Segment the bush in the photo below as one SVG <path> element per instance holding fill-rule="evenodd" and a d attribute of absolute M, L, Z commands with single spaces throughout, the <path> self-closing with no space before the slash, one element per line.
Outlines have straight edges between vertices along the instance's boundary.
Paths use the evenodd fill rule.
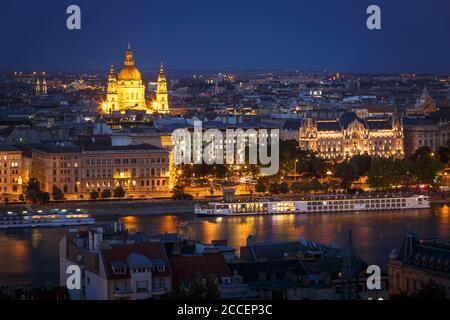
<path fill-rule="evenodd" d="M 184 191 L 184 187 L 181 185 L 177 185 L 173 188 L 172 193 L 172 199 L 175 200 L 193 200 L 193 196 L 189 194 L 188 194 Z"/>
<path fill-rule="evenodd" d="M 284 182 L 280 184 L 279 187 L 279 192 L 284 194 L 289 192 L 289 186 L 287 182 Z"/>
<path fill-rule="evenodd" d="M 256 184 L 255 188 L 256 192 L 265 193 L 267 190 L 266 184 L 264 184 L 264 183 L 260 181 Z"/>
<path fill-rule="evenodd" d="M 59 200 L 63 200 L 64 199 L 64 195 L 63 191 L 59 188 L 55 186 L 54 185 L 52 192 L 53 199 L 57 201 Z"/>
<path fill-rule="evenodd" d="M 112 193 L 110 189 L 107 189 L 103 190 L 101 194 L 101 198 L 105 199 L 110 198 L 111 198 L 112 194 Z"/>
<path fill-rule="evenodd" d="M 269 187 L 269 192 L 271 193 L 275 193 L 275 194 L 280 192 L 280 185 L 277 183 L 271 183 Z"/>
<path fill-rule="evenodd" d="M 98 192 L 94 190 L 94 192 L 93 190 L 90 194 L 90 199 L 95 200 L 99 198 L 99 194 Z"/>
<path fill-rule="evenodd" d="M 114 197 L 119 198 L 124 198 L 126 193 L 124 189 L 120 186 L 114 189 Z"/>

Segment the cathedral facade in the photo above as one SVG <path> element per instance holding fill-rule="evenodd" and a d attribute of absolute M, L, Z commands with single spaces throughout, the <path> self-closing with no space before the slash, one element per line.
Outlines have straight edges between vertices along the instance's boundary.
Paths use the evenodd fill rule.
<path fill-rule="evenodd" d="M 153 103 L 148 104 L 146 100 L 145 91 L 145 86 L 140 72 L 136 66 L 130 46 L 129 46 L 126 52 L 126 56 L 123 69 L 118 73 L 117 77 L 113 66 L 112 65 L 108 77 L 106 101 L 102 104 L 101 111 L 105 113 L 119 112 L 124 113 L 129 110 L 135 110 L 144 111 L 147 113 L 159 112 L 157 113 L 169 113 L 169 108 L 168 97 L 167 82 L 164 70 L 161 64 L 158 80 L 156 99 Z"/>
<path fill-rule="evenodd" d="M 349 112 L 344 114 L 339 118 L 335 120 L 320 120 L 309 118 L 302 120 L 301 126 L 299 130 L 299 144 L 302 149 L 316 152 L 320 158 L 332 160 L 339 160 L 365 154 L 376 157 L 384 157 L 403 158 L 404 154 L 402 123 L 393 117 L 380 119 L 379 118 L 367 119 L 359 118 L 354 112 Z"/>

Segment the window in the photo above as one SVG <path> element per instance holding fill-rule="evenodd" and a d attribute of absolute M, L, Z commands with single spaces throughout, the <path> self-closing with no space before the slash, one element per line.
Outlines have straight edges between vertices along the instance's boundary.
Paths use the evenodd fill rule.
<path fill-rule="evenodd" d="M 165 265 L 158 265 L 157 269 L 158 271 L 159 272 L 164 272 L 165 270 Z"/>
<path fill-rule="evenodd" d="M 148 291 L 148 281 L 137 281 L 136 284 L 136 292 L 139 293 L 147 293 Z"/>

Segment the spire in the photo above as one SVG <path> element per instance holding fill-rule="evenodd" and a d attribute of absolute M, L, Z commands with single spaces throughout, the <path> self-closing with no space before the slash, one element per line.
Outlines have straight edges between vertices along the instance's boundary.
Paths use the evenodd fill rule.
<path fill-rule="evenodd" d="M 111 65 L 108 78 L 110 81 L 113 80 L 117 79 L 116 78 L 114 67 L 113 63 L 112 61 Z"/>
<path fill-rule="evenodd" d="M 35 85 L 35 93 L 36 95 L 40 95 L 41 94 L 41 90 L 39 78 L 37 78 Z"/>
<path fill-rule="evenodd" d="M 47 84 L 44 76 L 42 83 L 42 89 L 41 91 L 43 95 L 47 95 Z"/>
<path fill-rule="evenodd" d="M 344 288 L 343 292 L 345 293 L 344 299 L 352 300 L 358 297 L 357 291 L 357 287 L 354 283 L 357 278 L 356 257 L 355 251 L 353 246 L 352 235 L 351 229 L 348 232 L 348 238 L 347 245 L 343 252 L 343 260 L 342 269 L 344 284 Z M 345 287 L 345 283 L 347 284 Z"/>
<path fill-rule="evenodd" d="M 133 54 L 131 50 L 131 46 L 132 45 L 128 44 L 128 48 L 126 52 L 126 56 L 125 63 L 124 61 L 125 66 L 134 66 L 134 63 Z"/>

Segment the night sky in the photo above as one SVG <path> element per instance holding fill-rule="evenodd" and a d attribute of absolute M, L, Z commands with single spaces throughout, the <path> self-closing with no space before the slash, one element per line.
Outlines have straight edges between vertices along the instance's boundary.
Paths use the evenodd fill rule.
<path fill-rule="evenodd" d="M 300 70 L 315 71 L 328 70 L 346 72 L 450 72 L 450 0 L 317 0 L 313 1 L 299 0 L 135 0 L 108 1 L 94 0 L 48 0 L 32 1 L 15 0 L 2 2 L 0 6 L 0 70 L 19 71 L 33 70 L 60 71 L 106 71 L 112 61 L 117 65 L 122 65 L 127 44 L 131 42 L 137 65 L 140 69 L 157 68 L 162 59 L 168 70 L 204 71 L 271 70 Z M 366 27 L 366 7 L 371 4 L 378 4 L 382 10 L 382 31 L 369 31 Z M 66 27 L 66 7 L 71 4 L 80 5 L 82 13 L 82 31 L 69 31 Z"/>

